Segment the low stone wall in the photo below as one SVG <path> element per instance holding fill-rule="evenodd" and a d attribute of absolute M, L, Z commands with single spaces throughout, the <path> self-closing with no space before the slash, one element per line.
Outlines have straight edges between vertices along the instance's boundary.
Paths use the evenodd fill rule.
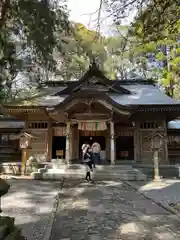
<path fill-rule="evenodd" d="M 21 175 L 21 162 L 5 162 L 0 164 L 0 173 L 2 174 L 17 175 Z M 35 171 L 40 168 L 44 168 L 47 165 L 51 165 L 51 163 L 47 162 L 42 162 L 41 164 L 40 162 L 35 170 L 34 167 L 30 165 L 26 165 L 26 174 L 30 174 L 31 172 Z"/>
<path fill-rule="evenodd" d="M 179 178 L 179 170 L 177 166 L 173 165 L 160 165 L 159 168 L 159 173 L 161 177 L 166 178 Z M 146 165 L 137 164 L 133 165 L 133 167 L 138 169 L 144 174 L 148 176 L 148 178 L 153 178 L 154 176 L 154 166 L 152 164 Z"/>
<path fill-rule="evenodd" d="M 20 175 L 21 173 L 21 162 L 3 162 L 5 163 L 1 163 L 1 173 L 5 174 Z"/>

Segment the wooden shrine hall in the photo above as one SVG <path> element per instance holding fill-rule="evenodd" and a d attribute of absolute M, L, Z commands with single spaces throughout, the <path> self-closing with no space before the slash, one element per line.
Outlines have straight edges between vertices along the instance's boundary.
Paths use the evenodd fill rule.
<path fill-rule="evenodd" d="M 31 98 L 5 104 L 4 106 L 13 117 L 25 122 L 24 127 L 25 131 L 35 136 L 32 140 L 31 146 L 28 150 L 27 158 L 31 156 L 35 157 L 41 162 L 57 158 L 61 158 L 70 163 L 80 161 L 81 157 L 81 147 L 83 143 L 87 142 L 91 144 L 95 141 L 100 143 L 101 147 L 101 157 L 105 162 L 116 163 L 126 160 L 147 164 L 152 163 L 152 159 L 153 153 L 151 149 L 149 136 L 158 130 L 165 139 L 167 138 L 167 123 L 180 116 L 180 102 L 173 99 L 163 93 L 154 85 L 152 81 L 132 79 L 122 80 L 108 80 L 99 69 L 95 63 L 93 63 L 83 77 L 79 81 L 62 82 L 47 82 L 39 94 Z M 169 162 L 168 149 L 168 142 L 165 141 L 160 153 L 160 162 L 165 164 Z"/>

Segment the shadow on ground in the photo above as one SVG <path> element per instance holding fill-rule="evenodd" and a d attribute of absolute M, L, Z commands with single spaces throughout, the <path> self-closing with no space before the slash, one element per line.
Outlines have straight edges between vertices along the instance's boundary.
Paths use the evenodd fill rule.
<path fill-rule="evenodd" d="M 79 240 L 83 239 L 86 240 L 112 239 L 135 240 L 171 240 L 180 239 L 180 222 L 176 215 L 171 214 L 156 204 L 128 186 L 128 185 L 119 181 L 97 181 L 94 185 L 86 184 L 82 181 L 75 181 L 65 180 L 64 189 L 59 195 L 60 200 L 54 223 L 50 240 L 60 240 L 64 239 Z M 2 206 L 3 214 L 16 218 L 16 224 L 21 227 L 24 235 L 29 240 L 43 240 L 47 234 L 52 206 L 54 201 L 54 197 L 60 189 L 60 182 L 49 182 L 28 180 L 10 180 L 11 187 L 9 193 L 2 198 Z M 168 194 L 174 194 L 175 190 L 170 193 L 169 189 L 174 187 L 178 190 L 180 187 L 180 183 L 174 182 L 170 185 L 167 184 L 162 187 L 147 188 L 146 184 L 139 186 L 142 191 L 148 191 L 156 195 L 160 195 L 166 191 Z"/>
<path fill-rule="evenodd" d="M 11 186 L 8 194 L 4 195 L 1 202 L 2 208 L 3 213 L 2 214 L 6 216 L 15 217 L 15 224 L 21 228 L 22 228 L 22 232 L 25 237 L 29 240 L 39 240 L 43 239 L 47 229 L 50 219 L 52 208 L 54 202 L 54 198 L 57 194 L 60 188 L 60 182 L 50 182 L 30 180 L 8 180 Z"/>
<path fill-rule="evenodd" d="M 136 187 L 141 193 L 145 194 L 150 198 L 154 199 L 157 202 L 159 202 L 168 207 L 169 203 L 180 203 L 180 180 L 170 179 L 162 179 L 162 180 L 157 182 L 155 181 L 149 181 L 145 183 L 141 182 L 136 182 L 134 183 Z"/>
<path fill-rule="evenodd" d="M 180 239 L 180 222 L 176 216 L 171 214 L 150 200 L 149 200 L 125 184 L 121 182 L 110 181 L 96 182 L 96 184 L 92 185 L 77 181 L 68 185 L 65 184 L 64 191 L 60 196 L 59 205 L 52 231 L 51 240 L 72 239 L 72 240 L 89 239 L 95 240 L 102 239 L 124 239 L 126 240 L 131 239 L 136 240 L 140 239 L 153 240 L 163 239 L 165 240 Z M 69 187 L 72 184 L 72 188 Z"/>

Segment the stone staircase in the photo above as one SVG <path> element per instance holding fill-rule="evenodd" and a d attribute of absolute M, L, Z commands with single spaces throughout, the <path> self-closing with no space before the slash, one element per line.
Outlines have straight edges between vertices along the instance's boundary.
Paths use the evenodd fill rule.
<path fill-rule="evenodd" d="M 142 181 L 147 180 L 147 176 L 140 171 L 134 168 L 130 165 L 97 165 L 95 169 L 94 176 L 94 180 L 110 180 L 115 179 L 120 180 L 137 181 L 135 180 Z M 34 178 L 38 179 L 36 178 L 47 180 L 57 180 L 62 179 L 62 177 L 75 179 L 79 179 L 84 178 L 85 174 L 85 166 L 82 164 L 76 164 L 68 165 L 62 164 L 57 167 L 48 168 L 44 169 L 44 168 L 39 169 L 37 173 L 33 173 Z"/>

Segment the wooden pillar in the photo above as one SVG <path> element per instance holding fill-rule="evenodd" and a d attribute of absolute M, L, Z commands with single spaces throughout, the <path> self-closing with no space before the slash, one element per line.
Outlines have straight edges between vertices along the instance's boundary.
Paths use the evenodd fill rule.
<path fill-rule="evenodd" d="M 52 122 L 50 118 L 48 122 L 47 136 L 46 149 L 47 157 L 47 161 L 51 161 L 52 155 L 52 137 L 53 133 Z"/>
<path fill-rule="evenodd" d="M 110 122 L 110 156 L 111 164 L 115 164 L 115 143 L 114 128 L 114 122 Z"/>
<path fill-rule="evenodd" d="M 65 155 L 66 163 L 69 164 L 70 158 L 70 122 L 67 122 L 66 127 L 66 154 Z"/>
<path fill-rule="evenodd" d="M 71 133 L 72 138 L 71 145 L 72 143 L 71 147 L 72 151 L 72 160 L 78 160 L 79 158 L 79 132 L 77 126 L 78 125 L 73 125 L 72 130 L 72 135 Z"/>
<path fill-rule="evenodd" d="M 70 157 L 69 155 L 69 160 L 72 160 L 73 158 L 73 150 L 74 152 L 73 146 L 73 142 L 74 134 L 73 133 L 74 129 L 71 123 L 70 127 L 69 138 L 69 151 Z"/>
<path fill-rule="evenodd" d="M 139 122 L 136 121 L 135 123 L 134 132 L 134 160 L 137 162 L 141 162 L 141 153 L 140 155 L 141 151 L 140 138 L 140 129 Z"/>
<path fill-rule="evenodd" d="M 109 132 L 107 129 L 107 132 L 105 136 L 106 140 L 105 138 L 106 144 L 106 159 L 104 159 L 109 161 L 110 157 L 109 156 L 109 144 L 110 146 L 109 141 Z"/>
<path fill-rule="evenodd" d="M 78 129 L 78 125 L 76 128 L 76 145 L 77 143 L 76 147 L 77 145 L 76 154 L 76 159 L 79 159 L 80 155 L 79 149 L 80 135 L 80 131 Z"/>

